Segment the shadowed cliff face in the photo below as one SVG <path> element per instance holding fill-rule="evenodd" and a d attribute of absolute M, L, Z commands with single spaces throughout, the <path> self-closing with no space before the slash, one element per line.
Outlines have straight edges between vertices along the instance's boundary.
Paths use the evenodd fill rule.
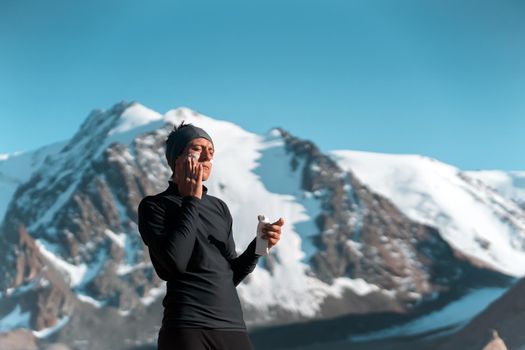
<path fill-rule="evenodd" d="M 0 257 L 0 289 L 4 291 L 0 303 L 1 315 L 13 312 L 13 305 L 20 305 L 21 312 L 30 314 L 26 327 L 41 330 L 66 322 L 56 338 L 72 343 L 76 334 L 89 339 L 89 329 L 99 332 L 98 344 L 110 344 L 116 334 L 150 344 L 161 320 L 160 300 L 163 283 L 154 272 L 147 251 L 137 231 L 137 207 L 143 196 L 163 191 L 171 173 L 164 160 L 164 142 L 173 125 L 165 122 L 159 127 L 132 135 L 132 142 L 107 141 L 110 133 L 129 104 L 122 103 L 105 112 L 98 111 L 91 114 L 78 132 L 61 151 L 48 157 L 27 183 L 18 188 L 9 206 L 0 237 L 2 253 Z M 320 319 L 348 314 L 363 314 L 382 312 L 411 313 L 417 306 L 419 315 L 460 296 L 469 288 L 479 286 L 504 285 L 508 279 L 453 250 L 441 237 L 438 230 L 409 220 L 390 201 L 367 188 L 350 172 L 343 171 L 332 159 L 321 153 L 312 142 L 301 140 L 278 128 L 288 158 L 290 170 L 301 172 L 300 187 L 320 204 L 320 213 L 314 220 L 318 231 L 311 238 L 316 251 L 306 260 L 308 274 L 328 285 L 341 277 L 359 279 L 377 289 L 364 293 L 349 289 L 338 295 L 326 297 L 314 318 Z M 306 318 L 277 305 L 269 311 L 269 316 L 261 318 L 260 311 L 245 307 L 245 317 L 249 325 L 288 323 Z M 264 262 L 267 271 L 280 262 L 271 254 Z M 140 327 L 144 319 L 150 320 L 146 330 Z M 136 329 L 136 334 L 127 334 L 125 329 Z M 91 346 L 79 344 L 78 348 L 87 349 Z M 92 324 L 103 323 L 106 330 Z M 103 317 L 109 317 L 111 323 L 103 322 Z"/>

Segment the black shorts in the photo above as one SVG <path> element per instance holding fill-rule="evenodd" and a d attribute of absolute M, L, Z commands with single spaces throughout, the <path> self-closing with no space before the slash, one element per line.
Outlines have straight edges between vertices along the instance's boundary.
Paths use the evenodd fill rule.
<path fill-rule="evenodd" d="M 161 328 L 158 339 L 158 350 L 254 350 L 250 340 L 246 331 L 230 331 L 207 329 L 185 328 Z"/>

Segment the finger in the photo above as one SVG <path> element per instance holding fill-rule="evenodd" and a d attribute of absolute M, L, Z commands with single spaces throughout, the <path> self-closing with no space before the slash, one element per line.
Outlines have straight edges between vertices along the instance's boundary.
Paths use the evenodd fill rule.
<path fill-rule="evenodd" d="M 194 157 L 188 157 L 188 158 L 190 162 L 190 178 L 193 180 L 195 180 L 196 176 L 195 168 L 195 159 L 192 158 Z"/>
<path fill-rule="evenodd" d="M 263 236 L 263 238 L 267 239 L 268 238 L 274 238 L 278 239 L 280 236 L 280 232 L 276 232 L 270 231 L 272 232 L 266 232 Z"/>
<path fill-rule="evenodd" d="M 262 238 L 266 239 L 271 238 L 277 238 L 281 235 L 279 233 L 275 232 L 267 232 L 262 235 Z"/>
<path fill-rule="evenodd" d="M 190 165 L 190 161 L 187 157 L 184 161 L 184 184 L 186 185 L 190 183 L 191 183 L 191 176 Z"/>
<path fill-rule="evenodd" d="M 187 178 L 191 178 L 191 159 L 189 158 L 187 158 L 184 163 L 184 177 Z"/>
<path fill-rule="evenodd" d="M 284 220 L 282 217 L 280 218 L 275 222 L 271 225 L 275 225 L 282 226 L 284 225 Z"/>
<path fill-rule="evenodd" d="M 189 176 L 191 180 L 191 182 L 195 182 L 195 175 L 194 171 L 195 167 L 194 164 L 194 160 L 191 156 L 189 159 L 190 160 L 189 165 Z"/>
<path fill-rule="evenodd" d="M 190 157 L 191 171 L 191 176 L 192 180 L 196 180 L 197 178 L 197 165 L 195 159 L 192 157 Z"/>
<path fill-rule="evenodd" d="M 203 173 L 203 168 L 202 164 L 198 164 L 197 175 L 197 183 L 200 185 L 202 185 Z"/>
<path fill-rule="evenodd" d="M 269 246 L 271 247 L 277 244 L 279 240 L 277 239 L 269 239 L 268 242 L 269 242 Z"/>
<path fill-rule="evenodd" d="M 274 231 L 279 231 L 281 230 L 281 226 L 280 225 L 272 224 L 266 224 L 264 228 L 265 230 Z"/>
<path fill-rule="evenodd" d="M 273 225 L 275 226 L 265 227 L 262 229 L 263 233 L 268 233 L 272 232 L 279 233 L 281 232 L 281 227 L 279 226 Z"/>

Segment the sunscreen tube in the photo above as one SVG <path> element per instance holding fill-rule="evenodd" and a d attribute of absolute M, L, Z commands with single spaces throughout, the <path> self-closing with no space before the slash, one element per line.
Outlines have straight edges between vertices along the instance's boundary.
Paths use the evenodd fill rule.
<path fill-rule="evenodd" d="M 262 238 L 263 234 L 262 228 L 263 230 L 264 225 L 270 223 L 270 221 L 263 215 L 259 215 L 258 218 L 259 221 L 257 226 L 257 230 L 256 245 L 255 254 L 263 256 L 267 255 L 269 251 L 268 246 L 268 242 L 267 240 Z"/>

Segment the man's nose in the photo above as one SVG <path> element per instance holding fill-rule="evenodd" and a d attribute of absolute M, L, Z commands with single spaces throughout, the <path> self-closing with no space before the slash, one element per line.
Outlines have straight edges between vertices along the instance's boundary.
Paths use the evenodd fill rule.
<path fill-rule="evenodd" d="M 203 150 L 201 153 L 201 155 L 200 160 L 203 161 L 208 161 L 212 159 L 212 157 L 211 152 L 207 151 L 208 150 Z"/>

